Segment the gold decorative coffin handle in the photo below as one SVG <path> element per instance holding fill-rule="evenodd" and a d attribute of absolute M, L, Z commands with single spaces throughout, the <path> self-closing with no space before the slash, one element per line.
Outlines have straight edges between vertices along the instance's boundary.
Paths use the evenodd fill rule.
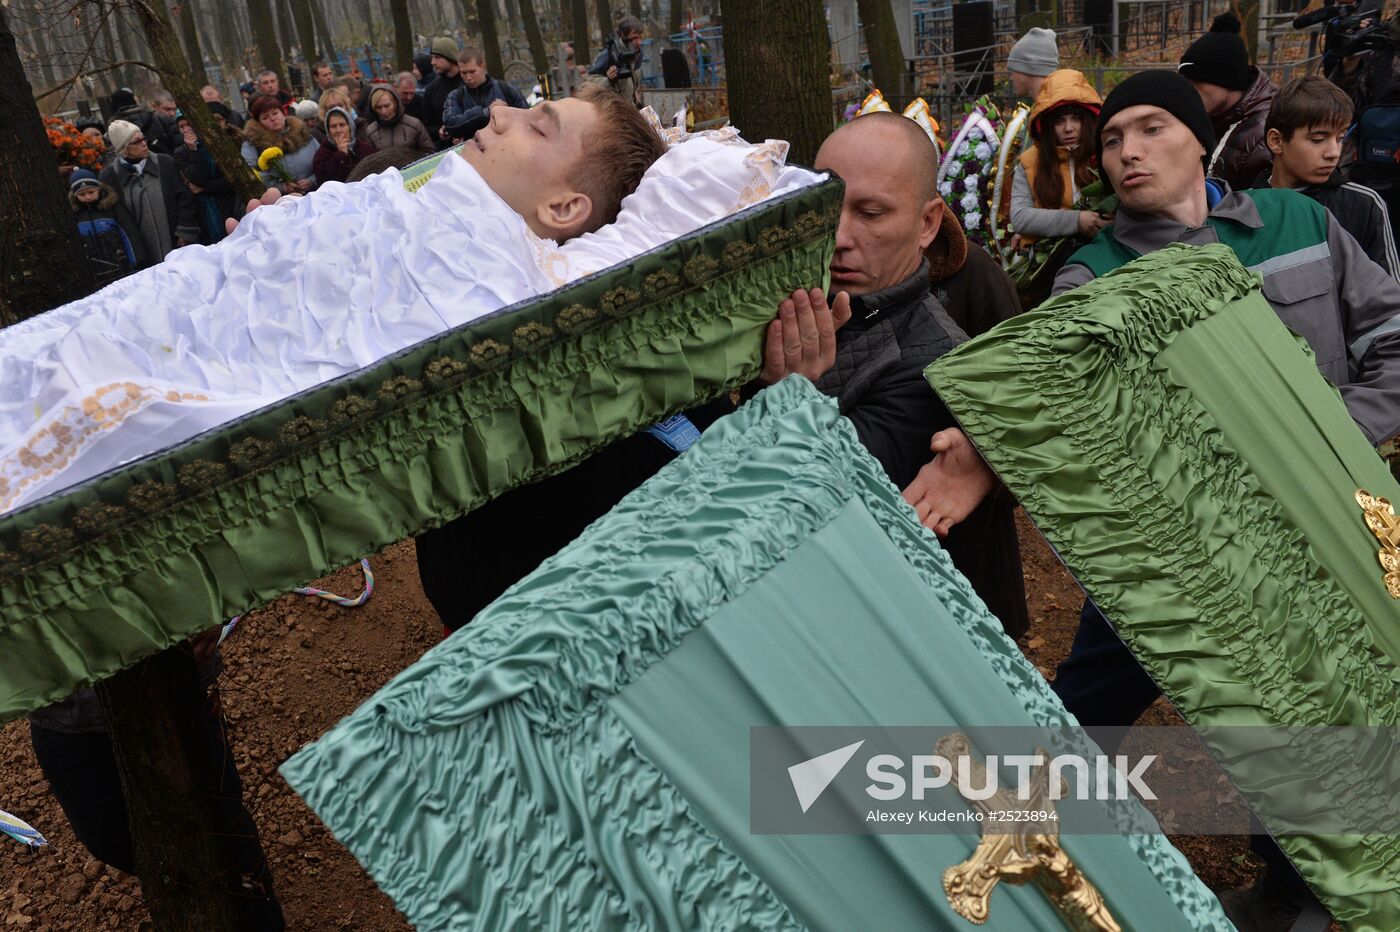
<path fill-rule="evenodd" d="M 967 800 L 984 815 L 982 838 L 968 859 L 943 871 L 943 887 L 954 912 L 979 925 L 989 919 L 991 894 L 1000 881 L 1016 885 L 1033 884 L 1047 897 L 1071 930 L 1122 932 L 1109 911 L 1102 895 L 1060 846 L 1058 822 L 1038 823 L 993 820 L 992 813 L 1032 810 L 1054 811 L 1049 791 L 1049 755 L 1043 748 L 1036 751 L 1045 762 L 1030 771 L 1028 799 L 1018 799 L 1013 792 L 1000 788 L 988 800 Z M 972 756 L 971 743 L 963 733 L 954 733 L 939 740 L 936 753 L 948 760 L 966 756 L 970 762 L 971 783 L 975 786 L 987 786 L 984 762 Z"/>
<path fill-rule="evenodd" d="M 1381 544 L 1378 557 L 1383 570 L 1383 580 L 1388 593 L 1394 598 L 1400 599 L 1400 520 L 1396 516 L 1388 499 L 1373 496 L 1364 489 L 1357 489 L 1355 499 L 1363 512 L 1365 523 Z"/>

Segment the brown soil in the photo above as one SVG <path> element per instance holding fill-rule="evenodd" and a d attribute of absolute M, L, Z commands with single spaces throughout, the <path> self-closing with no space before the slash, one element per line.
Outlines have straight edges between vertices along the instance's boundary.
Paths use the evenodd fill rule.
<path fill-rule="evenodd" d="M 406 540 L 371 558 L 377 593 L 360 609 L 341 609 L 325 601 L 291 595 L 247 616 L 225 646 L 221 685 L 246 796 L 270 860 L 290 929 L 335 929 L 398 932 L 409 927 L 390 902 L 277 773 L 277 767 L 300 746 L 316 738 L 440 639 L 441 627 L 418 582 L 412 543 Z M 134 930 L 150 926 L 137 881 L 93 861 L 73 836 L 34 759 L 23 721 L 0 727 L 0 806 L 33 823 L 51 843 L 33 854 L 3 838 L 0 845 L 0 928 L 37 932 L 68 930 Z M 1028 523 L 1021 526 L 1032 626 L 1021 647 L 1047 678 L 1069 651 L 1082 599 L 1077 586 Z M 1246 883 L 1259 872 L 1244 838 L 1173 836 L 1206 884 L 1217 890 Z M 359 591 L 359 570 L 349 567 L 316 584 L 343 595 Z M 1161 701 L 1144 716 L 1144 723 L 1165 724 L 1178 720 L 1170 706 Z"/>

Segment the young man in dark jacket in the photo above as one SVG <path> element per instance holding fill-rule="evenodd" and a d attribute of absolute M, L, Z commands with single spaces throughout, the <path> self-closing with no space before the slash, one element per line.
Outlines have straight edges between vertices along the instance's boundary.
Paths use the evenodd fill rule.
<path fill-rule="evenodd" d="M 522 109 L 529 108 L 518 89 L 487 74 L 483 51 L 467 46 L 458 56 L 459 73 L 464 83 L 447 97 L 442 116 L 443 129 L 453 141 L 472 138 L 477 131 L 489 124 L 491 104 L 502 100 L 509 106 Z"/>
<path fill-rule="evenodd" d="M 1282 321 L 1309 344 L 1320 373 L 1336 386 L 1353 420 L 1374 445 L 1400 433 L 1400 283 L 1367 257 L 1353 237 L 1320 205 L 1294 192 L 1278 190 L 1235 191 L 1206 175 L 1205 161 L 1217 145 L 1208 116 L 1178 73 L 1144 70 L 1121 82 L 1104 102 L 1097 130 L 1097 147 L 1104 178 L 1121 197 L 1115 222 L 1072 256 L 1056 278 L 1053 294 L 1062 293 L 1169 244 L 1228 245 L 1262 277 L 1262 292 Z M 1059 668 L 1052 688 L 1084 726 L 1129 726 L 1161 693 L 1093 602 L 1086 602 L 1071 653 Z M 1241 927 L 1289 928 L 1311 897 L 1275 845 L 1256 835 L 1255 848 L 1270 868 L 1256 887 L 1221 895 L 1228 915 Z"/>
<path fill-rule="evenodd" d="M 458 49 L 454 41 L 445 35 L 433 40 L 431 48 L 431 63 L 437 78 L 424 89 L 423 100 L 424 124 L 438 149 L 445 149 L 455 142 L 443 132 L 443 115 L 448 97 L 464 83 L 459 72 Z"/>
<path fill-rule="evenodd" d="M 139 105 L 133 92 L 126 88 L 120 88 L 110 96 L 113 110 L 112 121 L 124 121 L 135 125 L 142 133 L 152 151 L 172 156 L 181 143 L 179 132 L 174 120 Z"/>
<path fill-rule="evenodd" d="M 1267 170 L 1271 157 L 1264 140 L 1266 118 L 1277 88 L 1263 72 L 1249 64 L 1248 53 L 1240 34 L 1242 24 L 1233 12 L 1227 12 L 1216 17 L 1209 32 L 1191 44 L 1181 58 L 1178 70 L 1195 88 L 1208 112 L 1218 144 L 1210 154 L 1208 175 L 1224 179 L 1235 191 L 1250 187 L 1260 173 Z"/>
<path fill-rule="evenodd" d="M 1255 186 L 1296 190 L 1325 206 L 1343 229 L 1350 233 L 1370 258 L 1396 278 L 1400 278 L 1400 269 L 1390 217 L 1384 199 L 1374 190 L 1346 180 L 1337 169 L 1354 110 L 1350 96 L 1324 77 L 1304 76 L 1287 82 L 1275 97 L 1266 124 L 1266 143 L 1273 156 L 1272 171 L 1261 176 Z"/>
<path fill-rule="evenodd" d="M 89 262 L 99 286 L 104 286 L 145 266 L 144 246 L 138 225 L 122 205 L 116 190 L 100 181 L 95 173 L 86 169 L 76 169 L 69 177 L 69 198 Z"/>

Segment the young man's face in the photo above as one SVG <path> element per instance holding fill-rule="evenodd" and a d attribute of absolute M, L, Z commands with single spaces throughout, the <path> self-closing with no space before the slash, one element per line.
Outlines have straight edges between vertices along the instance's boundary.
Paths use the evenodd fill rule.
<path fill-rule="evenodd" d="M 1130 209 L 1147 214 L 1155 214 L 1176 203 L 1204 180 L 1202 158 L 1206 154 L 1200 142 L 1186 125 L 1163 109 L 1148 105 L 1139 105 L 1126 108 L 1113 116 L 1101 130 L 1100 137 L 1103 145 L 1102 166 L 1122 203 Z"/>
<path fill-rule="evenodd" d="M 99 188 L 94 186 L 89 185 L 79 189 L 76 193 L 77 200 L 81 203 L 88 204 L 95 203 L 100 197 L 101 192 Z"/>
<path fill-rule="evenodd" d="M 318 86 L 324 90 L 329 87 L 334 79 L 334 75 L 332 69 L 326 65 L 316 70 L 315 79 Z"/>
<path fill-rule="evenodd" d="M 640 50 L 643 38 L 641 32 L 634 30 L 622 36 L 622 41 L 630 50 L 635 51 Z"/>
<path fill-rule="evenodd" d="M 479 87 L 485 82 L 487 74 L 484 64 L 479 61 L 459 61 L 459 71 L 460 75 L 468 87 L 474 89 Z"/>
<path fill-rule="evenodd" d="M 597 109 L 587 101 L 571 98 L 550 102 L 529 110 L 512 108 L 500 103 L 492 106 L 490 123 L 465 144 L 461 155 L 475 167 L 492 190 L 526 219 L 538 234 L 541 229 L 538 214 L 547 201 L 560 193 L 573 190 L 572 173 L 585 155 L 584 143 L 598 122 Z"/>
<path fill-rule="evenodd" d="M 1273 129 L 1268 132 L 1266 142 L 1274 157 L 1274 175 L 1288 187 L 1324 184 L 1337 168 L 1348 127 L 1342 126 L 1312 126 L 1294 130 L 1290 138 L 1285 140 L 1279 130 Z"/>
<path fill-rule="evenodd" d="M 1242 92 L 1229 89 L 1221 86 L 1198 80 L 1191 81 L 1201 98 L 1207 112 L 1212 118 L 1223 115 L 1232 109 L 1242 97 Z"/>
<path fill-rule="evenodd" d="M 832 136 L 822 146 L 815 160 L 816 170 L 836 172 L 846 185 L 831 267 L 831 288 L 855 295 L 871 293 L 899 284 L 919 269 L 923 250 L 938 232 L 942 217 L 942 200 L 925 201 L 917 192 L 918 174 L 909 167 L 910 148 L 907 138 L 889 127 L 857 122 Z M 872 160 L 872 151 L 881 152 L 886 157 Z"/>
<path fill-rule="evenodd" d="M 260 93 L 271 95 L 277 95 L 279 91 L 280 81 L 276 75 L 269 74 L 263 76 L 258 79 L 258 89 Z"/>
<path fill-rule="evenodd" d="M 431 57 L 431 61 L 433 69 L 438 75 L 450 76 L 456 72 L 457 68 L 457 63 L 453 60 L 445 56 L 434 53 Z"/>
<path fill-rule="evenodd" d="M 1013 95 L 1022 98 L 1034 98 L 1043 79 L 1017 71 L 1009 71 Z"/>

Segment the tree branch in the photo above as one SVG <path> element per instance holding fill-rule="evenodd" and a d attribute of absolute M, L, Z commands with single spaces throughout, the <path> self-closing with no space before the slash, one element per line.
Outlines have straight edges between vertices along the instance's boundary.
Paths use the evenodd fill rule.
<path fill-rule="evenodd" d="M 61 82 L 34 95 L 36 102 L 70 87 L 84 78 L 128 66 L 135 66 L 143 68 L 157 75 L 162 74 L 157 68 L 145 62 L 137 60 L 125 60 L 83 71 Z"/>

